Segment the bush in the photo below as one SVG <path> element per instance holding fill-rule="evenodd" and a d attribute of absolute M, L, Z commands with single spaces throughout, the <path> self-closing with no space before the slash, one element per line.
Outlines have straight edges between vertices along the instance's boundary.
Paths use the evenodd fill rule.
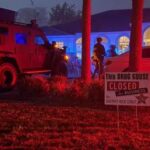
<path fill-rule="evenodd" d="M 87 83 L 80 79 L 76 80 L 67 80 L 67 78 L 61 76 L 57 76 L 47 80 L 41 77 L 35 77 L 33 78 L 29 77 L 21 79 L 18 85 L 18 88 L 21 94 L 25 96 L 37 97 L 42 96 L 46 96 L 51 100 L 55 101 L 59 100 L 64 102 L 67 101 L 71 103 L 78 102 L 82 103 L 83 102 L 101 102 L 104 98 L 104 88 L 103 80 L 97 81 L 92 81 L 89 83 Z"/>
<path fill-rule="evenodd" d="M 85 88 L 84 89 L 84 96 L 86 100 L 94 102 L 103 102 L 104 98 L 104 84 L 103 80 L 99 80 L 101 81 L 91 81 L 90 83 L 86 84 Z"/>
<path fill-rule="evenodd" d="M 49 94 L 50 98 L 55 99 L 59 98 L 63 96 L 65 91 L 69 88 L 69 84 L 66 77 L 61 76 L 57 76 L 52 78 L 49 80 L 49 88 L 50 86 L 49 90 Z"/>
<path fill-rule="evenodd" d="M 80 101 L 84 99 L 83 94 L 84 96 L 83 88 L 84 90 L 85 85 L 83 81 L 81 80 L 73 80 L 70 84 L 69 82 L 69 86 L 64 92 L 64 99 L 69 99 L 67 100 L 76 101 L 74 100 L 79 101 L 80 99 Z"/>
<path fill-rule="evenodd" d="M 29 77 L 21 78 L 19 82 L 18 83 L 18 88 L 19 92 L 21 95 L 27 97 L 25 96 L 36 97 L 41 96 L 48 95 L 50 87 L 49 88 L 49 84 L 48 82 L 45 78 L 37 76 L 38 77 L 31 78 L 33 77 Z"/>

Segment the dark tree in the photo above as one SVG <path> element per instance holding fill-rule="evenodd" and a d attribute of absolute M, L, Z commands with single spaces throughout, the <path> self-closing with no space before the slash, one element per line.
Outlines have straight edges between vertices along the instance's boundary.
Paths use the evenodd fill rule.
<path fill-rule="evenodd" d="M 31 20 L 36 19 L 38 24 L 41 26 L 48 25 L 48 22 L 49 16 L 47 11 L 46 8 L 42 7 L 37 7 L 33 8 L 25 8 L 19 9 L 17 13 L 16 20 L 18 22 L 26 23 L 30 23 Z"/>
<path fill-rule="evenodd" d="M 65 2 L 66 3 L 61 4 L 57 4 L 55 7 L 51 8 L 51 10 L 49 14 L 50 16 L 49 24 L 51 25 L 60 24 L 72 21 L 80 18 L 81 16 L 81 11 L 78 10 L 78 12 L 75 8 L 75 5 L 69 5 L 69 4 Z"/>

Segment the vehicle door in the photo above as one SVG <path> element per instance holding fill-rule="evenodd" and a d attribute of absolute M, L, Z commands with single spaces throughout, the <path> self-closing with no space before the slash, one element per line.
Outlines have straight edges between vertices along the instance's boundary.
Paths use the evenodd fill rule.
<path fill-rule="evenodd" d="M 42 69 L 46 69 L 47 67 L 46 63 L 47 65 L 48 53 L 48 49 L 46 45 L 46 41 L 42 35 L 38 34 L 36 34 L 34 38 L 35 45 L 35 49 L 36 53 L 34 54 L 37 56 L 35 56 L 37 60 L 36 63 L 36 68 Z"/>
<path fill-rule="evenodd" d="M 10 36 L 10 31 L 8 27 L 9 26 L 4 25 L 0 25 L 0 52 L 4 53 L 8 53 L 11 52 L 12 47 L 11 46 L 10 40 L 11 41 L 9 34 Z"/>
<path fill-rule="evenodd" d="M 32 58 L 30 51 L 31 50 L 30 47 L 30 37 L 29 32 L 26 28 L 26 30 L 21 28 L 17 28 L 15 29 L 14 30 L 14 38 L 15 46 L 16 58 L 20 68 L 25 71 L 26 70 L 31 69 L 31 56 Z"/>

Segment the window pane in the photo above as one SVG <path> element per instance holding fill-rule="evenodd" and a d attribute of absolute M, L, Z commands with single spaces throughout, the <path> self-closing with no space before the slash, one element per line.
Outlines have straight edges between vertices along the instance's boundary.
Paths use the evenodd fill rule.
<path fill-rule="evenodd" d="M 56 42 L 57 47 L 61 49 L 62 47 L 63 49 L 64 43 L 64 42 Z"/>
<path fill-rule="evenodd" d="M 76 50 L 77 56 L 80 60 L 82 56 L 82 54 L 81 56 L 82 50 L 82 38 L 78 38 L 76 41 Z"/>
<path fill-rule="evenodd" d="M 102 44 L 104 44 L 108 43 L 108 39 L 106 37 L 102 37 Z"/>
<path fill-rule="evenodd" d="M 119 54 L 123 53 L 129 50 L 129 38 L 127 36 L 123 36 L 119 38 L 118 46 Z"/>
<path fill-rule="evenodd" d="M 144 46 L 150 46 L 150 26 L 144 33 Z"/>
<path fill-rule="evenodd" d="M 15 37 L 17 45 L 18 44 L 24 45 L 27 44 L 27 36 L 24 34 L 20 33 L 16 33 Z"/>
<path fill-rule="evenodd" d="M 44 40 L 41 38 L 43 37 L 37 36 L 35 38 L 35 43 L 38 45 L 44 45 Z"/>

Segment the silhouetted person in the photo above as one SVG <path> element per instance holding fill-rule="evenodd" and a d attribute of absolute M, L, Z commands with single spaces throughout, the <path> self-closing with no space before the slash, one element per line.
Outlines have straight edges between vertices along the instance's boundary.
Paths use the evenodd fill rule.
<path fill-rule="evenodd" d="M 52 57 L 52 71 L 51 75 L 54 76 L 60 75 L 63 76 L 67 76 L 68 72 L 66 64 L 64 57 L 66 49 L 64 50 L 59 48 L 57 45 L 56 41 L 52 41 L 51 48 L 53 54 Z"/>
<path fill-rule="evenodd" d="M 67 46 L 63 46 L 63 53 L 66 54 L 67 48 Z"/>
<path fill-rule="evenodd" d="M 57 44 L 56 41 L 52 41 L 51 48 L 52 54 L 51 63 L 52 71 L 51 75 L 54 76 L 58 74 L 58 66 L 60 59 L 60 51 L 58 47 L 57 48 Z"/>
<path fill-rule="evenodd" d="M 97 42 L 94 46 L 93 57 L 93 59 L 95 63 L 95 69 L 93 74 L 92 77 L 93 79 L 95 76 L 97 72 L 100 79 L 100 76 L 103 72 L 104 68 L 103 70 L 104 66 L 103 68 L 103 62 L 105 54 L 105 49 L 103 45 L 101 44 L 102 40 L 102 38 L 100 37 L 97 38 Z"/>
<path fill-rule="evenodd" d="M 53 50 L 57 49 L 57 45 L 56 41 L 52 41 L 51 46 L 52 51 Z"/>
<path fill-rule="evenodd" d="M 111 58 L 112 57 L 116 56 L 117 55 L 115 51 L 116 47 L 115 45 L 110 45 L 110 49 L 109 50 Z"/>

